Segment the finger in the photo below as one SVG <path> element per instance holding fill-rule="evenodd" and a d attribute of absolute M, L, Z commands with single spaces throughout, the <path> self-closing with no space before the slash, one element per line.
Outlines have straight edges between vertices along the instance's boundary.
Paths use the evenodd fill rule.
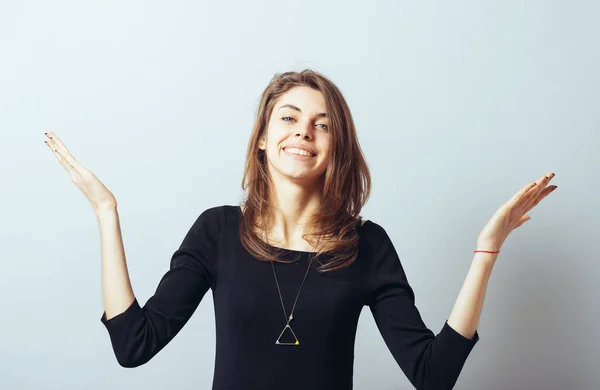
<path fill-rule="evenodd" d="M 47 132 L 46 135 L 51 139 L 49 140 L 54 143 L 54 147 L 63 159 L 65 161 L 69 164 L 74 171 L 79 172 L 82 168 L 81 164 L 79 164 L 68 150 L 64 144 L 57 138 L 53 132 Z"/>
<path fill-rule="evenodd" d="M 57 158 L 66 171 L 72 176 L 73 176 L 73 172 L 72 168 L 62 157 L 55 148 L 55 147 L 52 142 L 48 141 L 45 141 L 46 145 L 50 148 L 52 152 Z"/>
<path fill-rule="evenodd" d="M 529 215 L 525 214 L 521 219 L 520 221 L 515 228 L 515 229 L 519 227 L 526 222 L 532 218 Z"/>
<path fill-rule="evenodd" d="M 557 188 L 558 187 L 554 185 L 552 186 L 547 187 L 541 192 L 543 193 L 539 194 L 537 198 L 532 198 L 532 200 L 528 203 L 527 204 L 525 212 L 529 212 L 533 207 L 537 206 L 537 204 Z"/>
<path fill-rule="evenodd" d="M 515 205 L 524 198 L 525 195 L 531 191 L 534 187 L 538 185 L 538 183 L 536 182 L 531 182 L 525 186 L 509 199 L 510 200 L 506 203 L 511 207 Z"/>
<path fill-rule="evenodd" d="M 536 189 L 526 194 L 523 198 L 523 202 L 526 207 L 528 207 L 535 202 L 536 204 L 541 200 L 540 196 L 546 196 L 548 191 L 552 191 L 548 188 L 556 188 L 556 186 L 551 187 L 547 187 L 547 184 L 555 177 L 554 173 L 549 173 L 549 174 L 538 179 Z"/>
<path fill-rule="evenodd" d="M 50 131 L 45 134 L 50 138 L 53 139 L 61 149 L 70 154 L 70 152 L 64 144 L 57 135 L 53 132 Z"/>
<path fill-rule="evenodd" d="M 509 200 L 508 204 L 512 207 L 516 206 L 519 203 L 527 203 L 534 199 L 543 191 L 550 180 L 555 176 L 551 171 L 548 175 L 544 175 L 539 178 L 534 182 L 527 185 L 518 192 Z"/>
<path fill-rule="evenodd" d="M 542 176 L 536 181 L 537 185 L 534 192 L 538 194 L 542 192 L 546 187 L 547 185 L 553 178 L 555 175 L 551 172 L 546 175 Z"/>
<path fill-rule="evenodd" d="M 65 158 L 65 154 L 64 152 L 58 144 L 57 146 L 57 144 L 53 138 L 51 138 L 48 142 L 57 156 L 61 162 L 65 164 L 65 167 L 70 169 L 71 170 L 75 170 L 75 167 Z"/>

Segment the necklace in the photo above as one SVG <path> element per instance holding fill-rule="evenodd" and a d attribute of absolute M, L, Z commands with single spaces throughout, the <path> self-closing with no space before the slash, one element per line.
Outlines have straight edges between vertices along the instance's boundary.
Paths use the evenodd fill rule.
<path fill-rule="evenodd" d="M 308 260 L 308 266 L 301 285 L 298 292 L 293 306 L 289 318 L 287 315 L 280 290 L 279 285 L 275 271 L 274 265 L 272 259 L 271 264 L 277 287 L 285 318 L 286 324 L 275 343 L 277 345 L 299 345 L 298 339 L 292 329 L 290 323 L 293 318 L 293 313 L 299 296 L 303 286 L 305 280 L 311 265 L 311 259 Z M 294 337 L 295 342 L 289 343 L 280 342 L 281 337 L 288 327 Z"/>

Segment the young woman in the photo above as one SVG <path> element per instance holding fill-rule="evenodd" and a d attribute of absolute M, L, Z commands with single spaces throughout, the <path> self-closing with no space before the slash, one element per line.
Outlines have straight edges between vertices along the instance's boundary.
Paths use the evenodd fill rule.
<path fill-rule="evenodd" d="M 383 339 L 402 371 L 417 389 L 452 389 L 478 337 L 476 332 L 488 279 L 501 247 L 510 232 L 531 218 L 526 214 L 557 186 L 546 186 L 555 174 L 544 176 L 522 188 L 496 212 L 479 236 L 473 262 L 450 315 L 437 336 L 425 326 L 415 304 L 415 298 L 391 239 L 382 226 L 359 215 L 370 194 L 370 177 L 347 103 L 334 83 L 314 70 L 276 74 L 262 94 L 248 149 L 242 188 L 248 192 L 243 204 L 210 207 L 201 212 L 171 259 L 169 270 L 164 274 L 154 294 L 142 308 L 133 293 L 126 264 L 115 196 L 87 169 L 78 163 L 52 131 L 45 141 L 94 208 L 101 231 L 103 297 L 105 309 L 101 319 L 109 333 L 116 359 L 125 368 L 145 364 L 170 342 L 187 322 L 210 287 L 213 293 L 216 322 L 216 354 L 213 389 L 339 389 L 352 389 L 354 342 L 359 316 L 364 305 L 370 308 Z"/>

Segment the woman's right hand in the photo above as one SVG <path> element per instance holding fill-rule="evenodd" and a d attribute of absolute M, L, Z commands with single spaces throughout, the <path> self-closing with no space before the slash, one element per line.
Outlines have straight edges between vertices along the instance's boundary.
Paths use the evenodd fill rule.
<path fill-rule="evenodd" d="M 60 139 L 52 132 L 49 132 L 44 134 L 49 138 L 46 143 L 62 165 L 70 175 L 72 181 L 83 193 L 90 202 L 96 212 L 107 208 L 116 207 L 117 203 L 114 196 L 92 172 L 77 162 Z"/>

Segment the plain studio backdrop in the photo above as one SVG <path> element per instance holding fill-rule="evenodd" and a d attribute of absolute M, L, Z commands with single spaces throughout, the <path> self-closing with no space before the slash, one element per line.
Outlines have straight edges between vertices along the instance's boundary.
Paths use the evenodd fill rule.
<path fill-rule="evenodd" d="M 135 295 L 143 305 L 154 292 L 173 254 L 199 214 L 211 206 L 240 203 L 244 159 L 259 95 L 275 72 L 312 68 L 333 79 L 348 100 L 373 179 L 373 195 L 361 214 L 388 230 L 416 295 L 416 303 L 427 326 L 437 334 L 451 311 L 471 263 L 479 233 L 496 210 L 524 185 L 552 171 L 558 189 L 530 212 L 532 219 L 511 233 L 502 248 L 490 280 L 478 329 L 481 338 L 469 357 L 455 388 L 460 389 L 596 389 L 600 387 L 599 295 L 600 147 L 598 16 L 600 3 L 592 1 L 373 1 L 270 1 L 199 1 L 37 1 L 3 2 L 0 6 L 0 114 L 2 181 L 0 227 L 0 389 L 209 389 L 214 370 L 215 330 L 212 293 L 207 293 L 191 319 L 170 344 L 144 366 L 129 370 L 117 365 L 106 330 L 100 321 L 102 311 L 100 234 L 93 209 L 44 142 L 44 131 L 54 131 L 83 165 L 92 170 L 117 198 L 128 266 Z M 412 389 L 385 345 L 367 307 L 359 321 L 355 355 L 354 389 Z"/>

